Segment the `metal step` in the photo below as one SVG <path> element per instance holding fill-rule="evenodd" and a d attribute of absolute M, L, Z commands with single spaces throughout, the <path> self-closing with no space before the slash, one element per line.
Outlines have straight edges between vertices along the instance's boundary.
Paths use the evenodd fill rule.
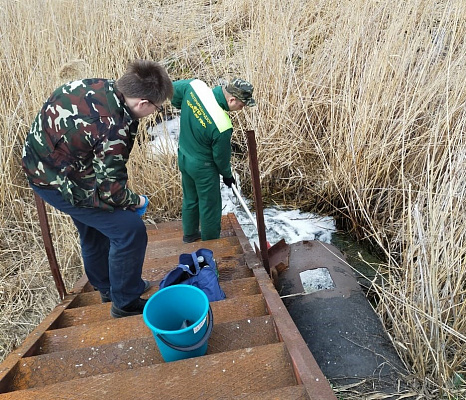
<path fill-rule="evenodd" d="M 247 394 L 231 397 L 228 399 L 253 400 L 312 400 L 308 395 L 303 385 L 297 385 L 295 386 L 285 387 L 263 392 Z"/>
<path fill-rule="evenodd" d="M 62 328 L 46 331 L 42 336 L 39 342 L 39 349 L 37 354 L 41 354 L 92 346 L 97 346 L 122 340 L 128 337 L 140 337 L 147 336 L 150 331 L 140 315 L 118 319 L 113 319 L 110 315 L 110 303 L 88 306 L 77 309 L 65 310 L 61 319 Z M 262 316 L 267 314 L 264 300 L 261 294 L 244 296 L 211 303 L 215 324 Z"/>
<path fill-rule="evenodd" d="M 229 237 L 205 242 L 199 242 L 191 244 L 180 244 L 179 240 L 170 240 L 153 244 L 149 243 L 146 254 L 143 270 L 143 278 L 157 282 L 162 280 L 165 274 L 177 266 L 179 262 L 179 257 L 181 253 L 191 253 L 201 248 L 206 247 L 212 250 L 217 263 L 219 274 L 219 281 L 225 281 L 253 276 L 251 271 L 247 266 L 241 245 L 236 237 Z"/>
<path fill-rule="evenodd" d="M 221 282 L 244 278 L 253 276 L 252 271 L 248 268 L 242 255 L 237 255 L 233 256 L 230 256 L 217 259 L 217 264 L 219 275 L 219 280 Z M 178 265 L 178 256 L 167 259 L 146 259 L 143 271 L 143 278 L 149 280 L 156 282 L 160 282 L 167 273 Z"/>
<path fill-rule="evenodd" d="M 147 225 L 147 230 L 149 242 L 154 241 L 160 242 L 169 239 L 177 239 L 178 243 L 182 243 L 182 238 L 183 234 L 182 227 L 182 223 L 181 220 L 165 222 L 153 225 Z M 232 229 L 230 221 L 225 217 L 223 216 L 221 226 L 221 237 L 235 236 L 234 230 Z M 200 242 L 197 242 L 198 245 Z"/>
<path fill-rule="evenodd" d="M 94 346 L 78 348 L 71 348 L 66 351 L 58 351 L 42 355 L 24 358 L 13 378 L 10 386 L 7 390 L 12 391 L 45 386 L 61 382 L 97 375 L 143 367 L 164 362 L 153 337 L 149 330 L 137 332 L 142 336 L 134 335 L 129 339 Z M 251 319 L 215 324 L 213 332 L 210 338 L 207 354 L 213 354 L 274 343 L 278 342 L 271 315 Z"/>
<path fill-rule="evenodd" d="M 215 258 L 220 258 L 237 254 L 242 254 L 243 252 L 236 236 L 229 236 L 213 240 L 193 242 L 195 243 L 183 244 L 179 237 L 175 238 L 164 239 L 163 241 L 149 242 L 146 252 L 146 259 L 162 259 L 175 256 L 175 265 L 177 264 L 179 253 L 190 253 L 200 248 L 210 248 L 214 253 Z"/>
<path fill-rule="evenodd" d="M 272 390 L 297 385 L 285 343 L 280 342 L 272 344 L 208 355 L 169 363 L 159 364 L 106 374 L 61 382 L 43 387 L 17 391 L 0 395 L 0 400 L 29 400 L 58 398 L 63 399 L 103 399 L 134 400 L 136 388 L 138 393 L 144 393 L 144 397 L 136 398 L 158 399 L 213 399 L 228 398 Z"/>
<path fill-rule="evenodd" d="M 247 277 L 234 280 L 221 280 L 221 287 L 225 293 L 227 298 L 237 297 L 247 295 L 256 294 L 260 293 L 257 281 L 254 277 Z M 79 294 L 73 301 L 68 308 L 69 309 L 81 307 L 98 304 L 101 304 L 101 299 L 99 291 L 92 291 Z M 158 286 L 155 286 L 145 293 L 142 297 L 147 298 L 157 291 Z M 248 274 L 251 272 L 247 270 Z"/>

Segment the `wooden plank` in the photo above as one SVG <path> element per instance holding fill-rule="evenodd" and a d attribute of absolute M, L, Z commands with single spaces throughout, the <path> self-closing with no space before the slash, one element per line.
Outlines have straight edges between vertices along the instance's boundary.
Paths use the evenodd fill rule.
<path fill-rule="evenodd" d="M 258 284 L 254 277 L 247 277 L 234 280 L 224 280 L 221 282 L 221 286 L 226 295 L 227 298 L 256 294 L 260 293 Z M 93 305 L 96 304 L 101 304 L 101 299 L 99 291 L 93 291 L 80 294 L 70 305 L 69 308 L 75 308 Z M 148 297 L 157 291 L 157 287 L 152 288 L 145 294 L 141 297 Z"/>
<path fill-rule="evenodd" d="M 175 257 L 175 266 L 178 262 L 178 256 L 182 253 L 191 253 L 200 248 L 208 248 L 214 252 L 214 258 L 220 258 L 240 254 L 242 254 L 242 249 L 238 242 L 237 238 L 233 236 L 234 237 L 227 237 L 201 242 L 202 241 L 186 244 L 181 244 L 176 240 L 166 240 L 162 242 L 153 243 L 149 243 L 146 252 L 146 259 L 153 259 L 162 260 L 171 257 Z"/>
<path fill-rule="evenodd" d="M 12 381 L 8 391 L 12 391 L 45 386 L 60 382 L 92 376 L 142 367 L 164 362 L 152 334 L 148 332 L 146 336 L 136 337 L 130 337 L 123 341 L 95 346 L 58 352 L 25 358 L 20 364 L 19 368 Z M 213 331 L 208 343 L 207 354 L 212 354 L 269 344 L 278 342 L 272 319 L 269 315 L 245 320 L 215 324 Z"/>
<path fill-rule="evenodd" d="M 114 320 L 110 315 L 110 303 L 68 310 L 61 320 L 62 328 L 48 331 L 43 334 L 38 355 L 54 352 L 101 345 L 121 341 L 129 337 L 137 338 L 147 336 L 150 332 L 143 320 L 142 315 L 133 316 Z M 262 316 L 267 314 L 263 296 L 259 294 L 250 296 L 244 296 L 211 303 L 215 324 L 224 322 L 233 321 Z"/>
<path fill-rule="evenodd" d="M 181 220 L 177 220 L 175 221 L 169 221 L 161 223 L 147 225 L 147 230 L 149 242 L 153 242 L 155 241 L 159 242 L 168 239 L 172 239 L 176 238 L 178 243 L 181 244 L 183 235 L 182 224 Z M 221 227 L 221 237 L 231 236 L 235 234 L 231 227 L 231 222 L 227 216 L 222 216 Z"/>
<path fill-rule="evenodd" d="M 99 399 L 133 400 L 137 398 L 158 399 L 220 399 L 296 385 L 296 381 L 291 369 L 288 353 L 283 343 L 277 343 L 260 346 L 167 363 L 159 364 L 112 373 L 62 382 L 45 387 L 0 394 L 0 400 L 67 399 L 78 398 L 82 400 Z"/>
<path fill-rule="evenodd" d="M 275 389 L 264 392 L 245 394 L 246 395 L 235 396 L 234 399 L 249 400 L 312 400 L 307 394 L 305 387 L 302 385 L 295 385 L 297 386 L 292 386 Z"/>
<path fill-rule="evenodd" d="M 10 353 L 0 365 L 0 392 L 5 390 L 8 385 L 12 375 L 16 372 L 17 368 L 23 357 L 30 355 L 35 354 L 39 351 L 39 344 L 41 339 L 47 330 L 52 328 L 56 323 L 56 321 L 70 304 L 76 295 L 68 294 L 63 302 L 58 306 L 30 333 L 19 347 Z"/>

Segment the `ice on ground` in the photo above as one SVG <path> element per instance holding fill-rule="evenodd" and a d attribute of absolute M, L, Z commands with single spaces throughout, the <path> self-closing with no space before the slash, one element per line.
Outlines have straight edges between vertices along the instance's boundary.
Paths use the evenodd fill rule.
<path fill-rule="evenodd" d="M 286 210 L 275 207 L 264 209 L 264 224 L 266 228 L 266 239 L 272 246 L 283 238 L 289 244 L 298 242 L 304 240 L 318 240 L 323 242 L 330 243 L 332 234 L 336 229 L 334 218 L 319 216 L 315 214 L 302 212 L 299 210 Z M 258 235 L 256 227 L 236 197 L 232 190 L 222 184 L 221 188 L 223 209 L 222 213 L 226 214 L 231 212 L 235 214 L 245 234 L 249 239 L 254 249 L 254 243 L 259 243 Z M 250 202 L 242 196 L 244 201 L 250 210 L 251 209 Z M 251 212 L 254 219 L 256 218 L 256 214 Z"/>
<path fill-rule="evenodd" d="M 148 156 L 151 157 L 163 154 L 177 154 L 180 126 L 180 122 L 179 117 L 168 120 L 165 120 L 155 126 L 148 128 L 148 133 L 151 139 L 148 148 Z"/>
<path fill-rule="evenodd" d="M 299 275 L 304 289 L 304 293 L 312 293 L 317 291 L 335 288 L 334 282 L 327 268 L 317 268 L 315 269 L 302 271 Z"/>

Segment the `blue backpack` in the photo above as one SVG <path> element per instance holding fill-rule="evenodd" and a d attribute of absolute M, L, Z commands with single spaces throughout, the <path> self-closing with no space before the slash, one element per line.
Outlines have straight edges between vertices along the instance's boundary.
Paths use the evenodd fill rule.
<path fill-rule="evenodd" d="M 195 286 L 202 290 L 207 296 L 210 302 L 221 300 L 227 297 L 219 285 L 217 265 L 211 250 L 202 248 L 190 254 L 184 253 L 179 256 L 179 262 L 178 266 L 166 274 L 159 285 L 160 289 L 169 286 L 177 284 L 186 284 Z M 198 257 L 203 257 L 204 261 L 199 264 Z"/>

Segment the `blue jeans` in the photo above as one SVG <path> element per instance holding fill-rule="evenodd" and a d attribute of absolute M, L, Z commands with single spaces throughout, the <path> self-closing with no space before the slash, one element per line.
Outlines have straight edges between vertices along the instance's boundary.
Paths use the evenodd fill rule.
<path fill-rule="evenodd" d="M 112 213 L 98 208 L 84 208 L 76 207 L 64 200 L 58 190 L 52 189 L 44 189 L 31 184 L 32 189 L 45 201 L 62 212 L 70 215 L 79 232 L 84 268 L 90 283 L 102 293 L 110 292 L 113 303 L 118 308 L 123 308 L 138 298 L 143 292 L 145 286 L 141 277 L 143 264 L 147 245 L 147 233 L 145 225 L 141 218 L 132 210 L 115 209 Z"/>

